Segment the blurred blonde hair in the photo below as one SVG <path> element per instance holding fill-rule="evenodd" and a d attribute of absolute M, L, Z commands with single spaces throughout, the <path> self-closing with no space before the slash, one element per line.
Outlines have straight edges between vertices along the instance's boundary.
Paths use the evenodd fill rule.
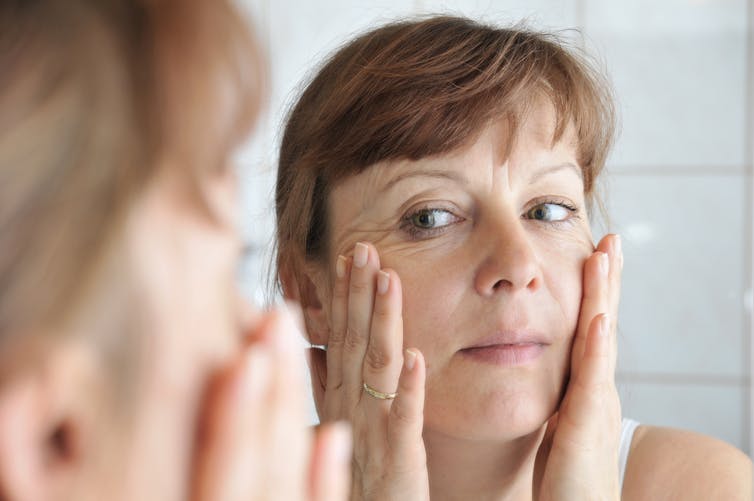
<path fill-rule="evenodd" d="M 162 168 L 181 168 L 192 181 L 198 204 L 203 204 L 199 188 L 202 177 L 227 168 L 229 152 L 249 131 L 259 107 L 263 83 L 259 73 L 261 60 L 248 29 L 229 0 L 201 1 L 159 0 L 11 0 L 0 3 L 0 225 L 0 353 L 12 358 L 11 343 L 31 343 L 30 333 L 46 332 L 70 312 L 88 284 L 106 247 L 118 233 L 125 209 Z"/>

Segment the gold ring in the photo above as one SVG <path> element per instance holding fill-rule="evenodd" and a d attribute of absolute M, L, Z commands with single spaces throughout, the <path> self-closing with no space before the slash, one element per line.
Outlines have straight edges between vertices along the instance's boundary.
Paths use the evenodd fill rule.
<path fill-rule="evenodd" d="M 375 398 L 382 400 L 390 400 L 396 397 L 397 393 L 386 393 L 378 391 L 371 387 L 365 382 L 363 384 L 363 388 L 366 393 Z"/>

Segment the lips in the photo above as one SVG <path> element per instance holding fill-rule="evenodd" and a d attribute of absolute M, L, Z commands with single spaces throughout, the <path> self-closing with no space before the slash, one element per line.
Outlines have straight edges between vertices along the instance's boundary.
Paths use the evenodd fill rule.
<path fill-rule="evenodd" d="M 535 360 L 541 355 L 549 344 L 543 336 L 533 333 L 518 331 L 498 333 L 478 341 L 472 345 L 460 350 L 462 355 L 475 361 L 508 367 L 526 364 Z"/>

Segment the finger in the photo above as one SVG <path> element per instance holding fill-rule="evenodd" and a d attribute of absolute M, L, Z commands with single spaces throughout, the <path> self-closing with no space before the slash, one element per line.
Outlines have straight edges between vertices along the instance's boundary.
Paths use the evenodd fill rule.
<path fill-rule="evenodd" d="M 578 372 L 584 352 L 589 327 L 592 321 L 598 314 L 607 312 L 609 307 L 608 302 L 608 286 L 607 281 L 609 270 L 609 262 L 607 254 L 597 250 L 586 261 L 584 267 L 583 292 L 580 315 L 572 351 L 572 374 Z"/>
<path fill-rule="evenodd" d="M 369 338 L 375 291 L 376 274 L 379 269 L 379 258 L 375 249 L 370 245 L 363 243 L 357 243 L 354 248 L 353 265 L 351 270 L 349 287 L 347 325 L 343 348 L 342 362 L 343 386 L 343 403 L 347 411 L 354 409 L 361 396 L 362 390 L 362 369 Z"/>
<path fill-rule="evenodd" d="M 352 442 L 350 426 L 343 422 L 332 423 L 318 427 L 311 460 L 310 489 L 311 495 L 309 499 L 316 501 L 346 500 L 349 492 L 351 475 L 350 468 L 352 453 Z"/>
<path fill-rule="evenodd" d="M 265 412 L 265 458 L 269 491 L 280 499 L 303 499 L 307 490 L 307 476 L 311 444 L 311 435 L 306 417 L 306 387 L 304 369 L 305 365 L 304 352 L 296 317 L 301 317 L 300 309 L 287 303 L 285 308 L 272 311 L 269 316 L 269 320 L 264 327 L 269 330 L 272 341 L 273 363 L 275 368 L 272 372 L 270 399 L 270 412 Z"/>
<path fill-rule="evenodd" d="M 608 283 L 609 291 L 608 295 L 609 301 L 609 312 L 611 316 L 615 320 L 612 324 L 611 334 L 610 332 L 611 361 L 612 367 L 614 372 L 617 358 L 617 325 L 621 280 L 623 264 L 623 257 L 621 240 L 619 235 L 606 235 L 598 245 L 598 250 L 608 253 L 609 259 L 609 266 Z"/>
<path fill-rule="evenodd" d="M 391 461 L 399 469 L 405 471 L 411 471 L 425 466 L 426 458 L 422 437 L 425 392 L 426 367 L 422 353 L 415 349 L 407 349 L 404 353 L 404 361 L 403 368 L 399 381 L 397 395 L 390 409 L 388 424 L 388 441 L 390 448 Z"/>
<path fill-rule="evenodd" d="M 609 267 L 608 273 L 609 293 L 609 303 L 610 307 L 609 312 L 616 319 L 618 305 L 620 296 L 620 282 L 622 273 L 623 263 L 622 243 L 619 235 L 615 234 L 610 234 L 603 237 L 596 249 L 608 255 Z"/>
<path fill-rule="evenodd" d="M 390 270 L 383 270 L 377 273 L 377 293 L 375 299 L 369 340 L 363 366 L 363 381 L 372 388 L 382 392 L 395 392 L 403 363 L 402 350 L 403 341 L 401 304 L 402 300 L 401 283 L 396 273 Z M 369 431 L 368 438 L 372 447 L 384 444 L 385 440 L 386 420 L 391 404 L 391 400 L 383 400 L 366 395 L 362 400 L 367 415 Z"/>
<path fill-rule="evenodd" d="M 588 336 L 582 363 L 582 370 L 577 379 L 579 386 L 588 390 L 599 390 L 607 381 L 609 365 L 609 334 L 611 327 L 610 317 L 606 312 L 596 316 L 590 324 Z"/>
<path fill-rule="evenodd" d="M 329 419 L 337 419 L 341 418 L 340 400 L 343 383 L 343 344 L 345 340 L 348 323 L 348 285 L 351 274 L 351 260 L 344 256 L 339 256 L 335 266 L 335 284 L 333 288 L 333 294 L 330 317 L 331 329 L 329 338 L 327 342 L 327 375 L 326 382 L 328 406 L 327 411 Z"/>
<path fill-rule="evenodd" d="M 247 499 L 258 493 L 260 474 L 262 467 L 261 457 L 264 453 L 261 447 L 261 438 L 263 422 L 261 414 L 267 407 L 272 366 L 270 348 L 258 343 L 247 347 L 245 353 L 233 366 L 214 377 L 205 395 L 194 451 L 191 499 L 195 501 L 231 501 Z"/>
<path fill-rule="evenodd" d="M 566 410 L 570 422 L 583 425 L 604 413 L 603 403 L 607 400 L 606 391 L 611 387 L 612 383 L 610 372 L 610 348 L 609 344 L 610 318 L 608 314 L 602 314 L 595 317 L 590 324 L 585 348 L 580 370 L 569 387 L 569 404 Z M 582 428 L 586 434 L 588 426 Z"/>

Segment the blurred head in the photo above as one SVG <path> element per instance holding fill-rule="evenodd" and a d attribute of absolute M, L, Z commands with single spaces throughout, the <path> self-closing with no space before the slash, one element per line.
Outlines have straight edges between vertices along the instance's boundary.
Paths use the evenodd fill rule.
<path fill-rule="evenodd" d="M 613 135 L 613 108 L 608 85 L 585 57 L 556 37 L 519 28 L 501 29 L 450 16 L 387 25 L 358 37 L 332 56 L 308 85 L 288 117 L 281 148 L 276 196 L 279 276 L 285 293 L 302 301 L 312 342 L 327 345 L 329 304 L 337 256 L 350 254 L 356 241 L 374 242 L 384 268 L 394 268 L 403 283 L 404 344 L 424 351 L 428 368 L 425 431 L 472 439 L 509 439 L 537 430 L 556 409 L 568 371 L 569 350 L 579 310 L 583 261 L 594 251 L 588 218 L 595 194 L 595 182 L 603 168 Z"/>
<path fill-rule="evenodd" d="M 228 155 L 249 131 L 258 108 L 261 88 L 260 62 L 248 29 L 229 2 L 180 2 L 169 0 L 43 0 L 3 2 L 0 6 L 0 234 L 0 496 L 4 499 L 113 499 L 184 499 L 198 402 L 209 373 L 238 346 L 241 315 L 233 279 L 240 246 L 236 225 L 234 172 Z"/>

